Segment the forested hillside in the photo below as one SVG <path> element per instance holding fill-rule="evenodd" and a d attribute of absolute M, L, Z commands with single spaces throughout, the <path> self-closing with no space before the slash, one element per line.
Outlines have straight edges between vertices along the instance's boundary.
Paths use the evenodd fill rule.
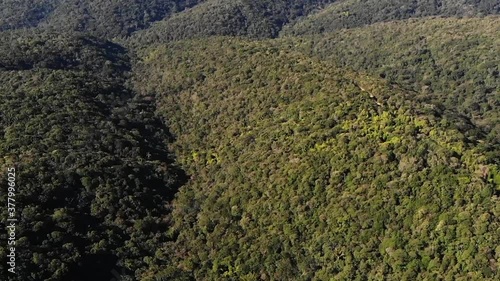
<path fill-rule="evenodd" d="M 212 36 L 217 35 L 246 36 L 254 38 L 264 38 L 277 37 L 283 26 L 298 19 L 300 17 L 304 16 L 328 3 L 334 2 L 336 0 L 297 0 L 287 1 L 249 0 L 210 0 L 185 11 L 163 21 L 157 23 L 147 30 L 139 32 L 134 35 L 135 39 L 143 42 L 168 42 L 174 40 Z"/>
<path fill-rule="evenodd" d="M 0 17 L 0 31 L 11 29 L 16 29 L 26 27 L 33 27 L 37 25 L 47 17 L 55 8 L 57 3 L 62 2 L 59 0 L 31 0 L 33 1 L 25 0 L 5 0 L 1 2 Z"/>
<path fill-rule="evenodd" d="M 415 99 L 425 102 L 439 103 L 448 108 L 457 109 L 461 113 L 468 116 L 489 133 L 489 138 L 500 142 L 500 19 L 496 17 L 456 19 L 445 19 L 437 18 L 394 22 L 374 25 L 364 28 L 348 29 L 325 35 L 309 36 L 298 40 L 294 37 L 289 37 L 289 43 L 308 54 L 317 55 L 322 59 L 333 62 L 340 67 L 367 72 L 412 91 Z"/>
<path fill-rule="evenodd" d="M 233 1 L 227 0 L 171 0 L 167 1 L 157 0 L 138 1 L 130 0 L 101 1 L 91 0 L 78 1 L 46 0 L 31 1 L 5 0 L 0 9 L 0 30 L 36 27 L 57 31 L 68 31 L 89 32 L 95 35 L 110 38 L 129 35 L 135 31 L 149 27 L 152 22 L 164 20 L 142 36 L 162 37 L 162 40 L 179 39 L 215 35 L 247 35 L 253 37 L 275 37 L 284 25 L 298 18 L 335 0 L 310 0 L 276 1 L 260 0 L 256 1 L 242 0 Z"/>
<path fill-rule="evenodd" d="M 9 54 L 5 52 L 6 45 L 2 44 L 0 59 L 0 167 L 4 170 L 15 165 L 19 182 L 16 197 L 20 221 L 17 226 L 17 274 L 15 280 L 111 280 L 114 271 L 121 273 L 123 278 L 156 262 L 156 249 L 167 241 L 169 213 L 168 203 L 184 180 L 183 173 L 175 167 L 165 145 L 170 138 L 167 130 L 155 114 L 150 101 L 138 96 L 125 87 L 126 71 L 131 68 L 126 51 L 118 45 L 90 37 L 41 35 L 34 37 L 15 38 Z M 6 271 L 6 263 L 1 263 L 2 277 Z M 1 201 L 6 202 L 6 192 L 1 192 Z M 7 253 L 2 244 L 1 255 L 5 257 Z M 2 211 L 2 230 L 6 215 Z M 6 233 L 0 234 L 4 242 Z M 0 176 L 4 182 L 6 173 Z"/>
<path fill-rule="evenodd" d="M 160 109 L 176 138 L 172 148 L 192 178 L 180 191 L 174 209 L 176 244 L 171 248 L 170 267 L 157 267 L 165 281 L 182 271 L 197 280 L 363 280 L 369 277 L 379 280 L 418 280 L 431 279 L 458 280 L 466 278 L 493 280 L 500 276 L 492 262 L 498 258 L 499 231 L 498 208 L 498 168 L 487 155 L 480 131 L 455 111 L 441 109 L 431 104 L 412 102 L 408 94 L 377 79 L 343 70 L 299 54 L 261 43 L 222 39 L 191 41 L 149 49 L 143 55 L 144 62 L 136 72 L 140 92 L 158 93 Z"/>
<path fill-rule="evenodd" d="M 91 0 L 28 0 L 6 0 L 1 4 L 0 15 L 0 31 L 5 30 L 39 27 L 57 32 L 66 31 L 86 32 L 108 39 L 127 36 L 135 31 L 146 30 L 137 34 L 137 39 L 148 42 L 168 41 L 217 35 L 246 36 L 254 38 L 265 38 L 276 37 L 284 27 L 287 33 L 298 35 L 315 33 L 365 25 L 383 21 L 440 15 L 445 16 L 479 16 L 500 13 L 500 2 L 496 0 L 443 0 L 438 1 L 420 0 L 416 1 L 398 0 L 295 0 L 291 1 L 247 0 L 148 0 L 144 1 L 126 0 L 103 1 Z M 149 28 L 154 21 L 158 23 Z"/>
<path fill-rule="evenodd" d="M 95 35 L 110 38 L 127 35 L 136 30 L 148 27 L 151 22 L 160 20 L 172 14 L 183 10 L 202 1 L 200 0 L 146 0 L 142 1 L 130 0 L 115 0 L 111 1 L 89 0 L 6 0 L 1 3 L 0 16 L 0 31 L 4 30 L 31 27 L 40 27 L 58 32 L 69 31 L 89 32 Z"/>
<path fill-rule="evenodd" d="M 357 27 L 374 23 L 420 17 L 436 16 L 453 17 L 466 17 L 481 16 L 500 13 L 500 0 L 416 0 L 412 1 L 404 0 L 341 0 L 335 2 L 328 7 L 308 17 L 294 25 L 287 28 L 285 32 L 290 34 L 299 35 L 315 33 L 329 32 L 344 28 L 348 28 Z"/>
<path fill-rule="evenodd" d="M 500 0 L 277 0 L 146 0 L 53 0 L 21 1 L 7 0 L 0 2 L 0 168 L 0 201 L 7 206 L 7 168 L 16 168 L 16 274 L 10 273 L 5 258 L 11 251 L 6 230 L 0 233 L 0 280 L 30 281 L 189 280 L 492 280 L 500 280 L 500 8 Z M 5 230 L 7 214 L 4 210 L 0 217 L 0 227 Z"/>

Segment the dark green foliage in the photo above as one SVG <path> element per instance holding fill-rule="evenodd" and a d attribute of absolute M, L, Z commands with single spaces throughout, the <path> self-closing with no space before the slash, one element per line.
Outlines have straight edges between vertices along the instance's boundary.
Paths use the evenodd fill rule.
<path fill-rule="evenodd" d="M 172 159 L 165 149 L 169 136 L 167 130 L 153 113 L 150 100 L 136 96 L 124 86 L 126 71 L 130 68 L 126 52 L 120 46 L 93 38 L 79 37 L 62 37 L 46 39 L 35 37 L 18 38 L 11 58 L 3 54 L 0 62 L 8 61 L 8 68 L 17 70 L 0 70 L 0 156 L 0 168 L 16 166 L 19 186 L 17 194 L 19 221 L 17 228 L 17 276 L 11 280 L 108 280 L 114 277 L 112 269 L 123 274 L 122 278 L 141 275 L 145 267 L 158 263 L 157 247 L 168 242 L 168 203 L 183 180 L 183 174 L 172 165 Z M 1 201 L 7 202 L 3 191 Z M 58 48 L 65 51 L 58 56 Z M 2 211 L 2 225 L 6 219 Z M 5 263 L 0 268 L 5 273 Z M 2 256 L 6 255 L 2 244 Z"/>
<path fill-rule="evenodd" d="M 328 32 L 344 28 L 351 28 L 381 22 L 406 19 L 415 17 L 440 16 L 452 17 L 477 16 L 500 13 L 500 0 L 416 0 L 412 1 L 404 0 L 342 0 L 336 2 L 323 10 L 304 19 L 296 24 L 286 28 L 285 33 L 290 34 L 298 35 Z"/>
<path fill-rule="evenodd" d="M 173 13 L 181 11 L 200 2 L 199 0 L 148 0 L 144 1 L 126 0 L 114 0 L 110 1 L 90 0 L 81 1 L 77 0 L 64 1 L 60 0 L 41 0 L 37 1 L 27 0 L 7 0 L 1 3 L 0 16 L 0 31 L 3 30 L 38 26 L 59 32 L 64 31 L 72 31 L 89 32 L 95 35 L 110 38 L 127 35 L 136 30 L 148 27 L 151 22 L 160 20 Z"/>
<path fill-rule="evenodd" d="M 155 24 L 150 28 L 134 35 L 134 39 L 143 43 L 164 42 L 189 38 L 204 37 L 217 35 L 246 36 L 254 38 L 265 38 L 276 37 L 284 25 L 294 21 L 300 17 L 306 15 L 312 11 L 334 1 L 334 0 L 304 0 L 282 1 L 254 0 L 233 1 L 231 0 L 211 0 L 200 4 L 191 9 L 185 11 Z"/>
<path fill-rule="evenodd" d="M 11 29 L 16 29 L 26 27 L 35 27 L 52 13 L 57 6 L 62 0 L 3 0 L 0 9 L 0 31 Z"/>
<path fill-rule="evenodd" d="M 416 1 L 388 0 L 198 1 L 73 0 L 5 1 L 0 4 L 0 183 L 5 182 L 5 169 L 15 164 L 18 172 L 17 275 L 13 280 L 365 280 L 500 280 L 500 146 L 499 83 L 500 25 L 498 16 L 482 16 L 499 13 L 499 0 L 464 0 Z M 5 233 L 0 233 L 0 255 L 6 257 Z M 0 202 L 6 202 L 5 192 L 0 192 Z M 407 19 L 366 26 L 374 22 Z M 0 226 L 5 228 L 5 215 L 3 211 Z M 0 269 L 4 274 L 7 263 L 1 262 Z"/>
<path fill-rule="evenodd" d="M 118 45 L 89 36 L 74 35 L 55 33 L 47 33 L 37 29 L 32 30 L 16 31 L 8 31 L 0 33 L 2 37 L 6 39 L 0 46 L 0 70 L 30 70 L 34 69 L 71 70 L 88 71 L 89 74 L 98 76 L 103 75 L 108 75 L 118 77 L 123 76 L 121 72 L 130 70 L 130 64 L 127 57 L 124 56 L 125 52 L 124 48 Z"/>
<path fill-rule="evenodd" d="M 269 1 L 265 0 L 251 1 L 210 0 L 155 24 L 151 27 L 134 35 L 134 39 L 142 43 L 166 42 L 183 39 L 205 37 L 217 35 L 246 36 L 254 38 L 272 38 L 277 36 L 284 27 L 284 34 L 290 34 L 297 35 L 315 33 L 359 26 L 384 21 L 436 15 L 449 16 L 472 16 L 492 14 L 498 14 L 500 10 L 500 2 L 496 0 L 462 0 L 458 1 L 452 0 L 443 1 L 425 0 L 412 1 L 402 0 L 387 0 L 383 1 L 375 0 L 351 0 L 337 1 L 333 0 L 285 1 Z M 329 3 L 333 3 L 325 9 L 321 9 Z"/>
<path fill-rule="evenodd" d="M 176 40 L 217 35 L 247 36 L 255 38 L 263 38 L 276 37 L 283 28 L 292 23 L 292 27 L 286 28 L 287 32 L 294 34 L 314 33 L 364 25 L 384 21 L 437 15 L 450 16 L 474 16 L 500 13 L 500 2 L 496 0 L 445 0 L 441 1 L 427 0 L 410 1 L 404 0 L 294 0 L 290 1 L 248 0 L 235 1 L 231 0 L 149 0 L 145 1 L 125 0 L 102 1 L 94 0 L 79 1 L 45 0 L 30 1 L 6 0 L 0 5 L 0 30 L 38 27 L 57 32 L 66 31 L 89 32 L 96 36 L 110 38 L 126 36 L 138 30 L 149 29 L 135 36 L 141 43 Z M 148 29 L 152 23 L 160 22 Z"/>

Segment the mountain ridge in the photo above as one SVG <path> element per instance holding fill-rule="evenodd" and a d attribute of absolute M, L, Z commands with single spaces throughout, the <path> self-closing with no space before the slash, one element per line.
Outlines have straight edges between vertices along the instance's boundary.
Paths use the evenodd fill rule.
<path fill-rule="evenodd" d="M 178 239 L 171 249 L 174 264 L 158 271 L 161 277 L 190 276 L 194 279 L 258 279 L 292 278 L 319 280 L 331 277 L 345 280 L 372 276 L 383 277 L 375 271 L 386 271 L 384 278 L 432 278 L 438 274 L 425 271 L 428 264 L 413 260 L 411 270 L 394 264 L 407 264 L 412 258 L 403 253 L 426 257 L 427 252 L 414 246 L 419 235 L 424 235 L 419 228 L 435 229 L 441 222 L 432 212 L 446 213 L 454 217 L 469 203 L 455 205 L 451 201 L 469 197 L 473 185 L 484 191 L 484 206 L 495 203 L 499 194 L 492 179 L 481 178 L 481 168 L 488 167 L 493 173 L 495 165 L 480 150 L 481 134 L 475 142 L 471 137 L 477 133 L 472 123 L 456 127 L 450 117 L 458 113 L 447 113 L 432 105 L 416 104 L 404 94 L 404 89 L 391 88 L 379 79 L 342 70 L 288 49 L 279 49 L 271 42 L 251 42 L 225 38 L 185 41 L 150 48 L 141 55 L 145 64 L 136 72 L 138 91 L 156 93 L 159 101 L 159 112 L 166 117 L 177 140 L 171 145 L 181 164 L 192 178 L 180 191 L 176 201 L 174 230 Z M 379 217 L 377 229 L 364 225 L 369 208 L 375 215 L 382 201 L 389 205 L 383 208 L 387 221 Z M 450 245 L 428 257 L 441 264 L 454 251 Z M 417 225 L 412 217 L 423 209 L 428 210 Z M 412 207 L 397 215 L 399 200 Z M 448 268 L 443 274 L 461 277 L 461 272 Z M 359 245 L 355 233 L 373 242 Z M 427 245 L 434 245 L 443 239 L 435 237 L 426 240 Z M 493 280 L 493 276 L 475 272 L 475 277 Z M 341 260 L 338 250 L 349 256 L 349 261 Z M 448 192 L 462 194 L 447 200 Z M 322 250 L 323 245 L 331 245 L 332 251 Z M 366 268 L 361 273 L 353 269 L 359 267 Z M 489 263 L 483 260 L 484 269 L 489 268 Z M 189 64 L 182 56 L 190 57 Z M 175 68 L 176 76 L 170 75 Z"/>
<path fill-rule="evenodd" d="M 500 177 L 499 48 L 500 29 L 498 0 L 382 0 L 296 0 L 290 1 L 164 0 L 52 0 L 22 1 L 5 0 L 0 7 L 0 168 L 17 167 L 17 202 L 16 257 L 18 274 L 9 276 L 13 280 L 81 281 L 130 280 L 500 280 Z M 6 256 L 9 249 L 1 242 L 0 255 Z M 0 274 L 7 272 L 8 263 L 0 263 Z M 0 225 L 4 228 L 7 217 L 2 211 Z M 7 193 L 2 192 L 0 201 L 7 202 Z M 7 241 L 7 233 L 0 233 L 0 240 Z"/>

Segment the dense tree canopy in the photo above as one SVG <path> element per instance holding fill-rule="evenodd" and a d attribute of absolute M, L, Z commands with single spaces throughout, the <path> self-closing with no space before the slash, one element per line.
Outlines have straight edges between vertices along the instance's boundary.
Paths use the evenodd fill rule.
<path fill-rule="evenodd" d="M 368 76 L 345 71 L 294 52 L 277 48 L 273 41 L 269 44 L 223 39 L 192 41 L 149 49 L 143 53 L 144 64 L 136 71 L 139 91 L 158 93 L 160 108 L 176 138 L 172 147 L 192 178 L 180 191 L 174 209 L 176 244 L 164 252 L 173 252 L 170 267 L 157 269 L 166 281 L 179 269 L 199 280 L 324 280 L 330 278 L 337 280 L 399 279 L 408 280 L 436 279 L 439 275 L 445 280 L 460 280 L 472 276 L 477 279 L 493 280 L 500 276 L 491 263 L 498 255 L 499 232 L 498 207 L 498 167 L 487 154 L 490 147 L 482 145 L 483 135 L 471 122 L 454 111 L 410 100 L 412 95 Z"/>
<path fill-rule="evenodd" d="M 183 12 L 155 24 L 150 28 L 134 35 L 135 39 L 143 42 L 168 42 L 172 40 L 177 40 L 190 38 L 205 37 L 217 35 L 248 36 L 254 38 L 263 38 L 276 37 L 279 33 L 283 26 L 298 19 L 298 18 L 306 15 L 316 9 L 334 1 L 335 0 L 297 0 L 289 1 L 247 0 L 236 1 L 228 0 L 210 0 Z"/>
<path fill-rule="evenodd" d="M 124 49 L 114 44 L 93 38 L 77 37 L 18 38 L 10 56 L 2 55 L 0 60 L 4 68 L 0 70 L 0 127 L 3 131 L 0 135 L 0 167 L 5 168 L 14 165 L 18 171 L 19 187 L 15 198 L 18 203 L 19 222 L 17 227 L 18 273 L 15 280 L 111 280 L 113 270 L 122 273 L 122 277 L 138 275 L 149 264 L 155 264 L 157 247 L 168 241 L 169 202 L 184 179 L 183 173 L 173 165 L 172 158 L 165 148 L 165 144 L 170 138 L 167 130 L 155 115 L 149 100 L 137 96 L 124 85 L 128 59 Z M 2 192 L 2 202 L 6 202 L 6 193 Z M 2 263 L 0 268 L 4 274 L 6 264 Z M 2 244 L 1 255 L 7 256 Z M 2 225 L 6 219 L 2 211 Z"/>
<path fill-rule="evenodd" d="M 294 25 L 286 28 L 286 32 L 297 35 L 302 34 L 329 32 L 344 28 L 348 28 L 357 27 L 374 23 L 412 18 L 433 16 L 460 17 L 481 16 L 500 13 L 500 0 L 416 0 L 412 1 L 404 0 L 343 0 L 336 1 L 328 7 L 310 16 Z"/>
<path fill-rule="evenodd" d="M 500 18 L 494 17 L 463 19 L 446 19 L 436 18 L 421 20 L 402 21 L 380 24 L 362 28 L 344 30 L 325 35 L 310 36 L 297 40 L 293 37 L 289 38 L 290 43 L 307 53 L 316 55 L 326 60 L 331 61 L 342 67 L 368 72 L 414 92 L 414 98 L 424 101 L 430 101 L 443 104 L 447 108 L 458 109 L 460 113 L 467 115 L 477 124 L 489 133 L 491 139 L 500 140 Z"/>
<path fill-rule="evenodd" d="M 109 1 L 93 0 L 34 0 L 6 0 L 1 3 L 0 16 L 0 30 L 16 29 L 26 27 L 42 27 L 56 32 L 67 31 L 89 32 L 95 35 L 110 38 L 117 36 L 128 35 L 136 30 L 148 27 L 151 22 L 160 20 L 193 5 L 197 4 L 201 0 L 145 0 L 141 1 L 131 0 L 113 0 Z"/>
<path fill-rule="evenodd" d="M 0 5 L 0 182 L 6 183 L 7 167 L 17 167 L 17 275 L 6 275 L 11 281 L 198 280 L 500 280 L 500 68 L 500 2 L 496 0 L 296 0 L 290 1 L 168 0 L 48 0 L 26 1 L 4 0 Z M 7 256 L 6 231 L 0 234 L 0 256 Z M 0 279 L 5 280 L 8 264 L 0 262 Z M 6 227 L 6 212 L 1 212 L 0 227 Z M 2 188 L 0 202 L 7 202 L 7 195 Z"/>

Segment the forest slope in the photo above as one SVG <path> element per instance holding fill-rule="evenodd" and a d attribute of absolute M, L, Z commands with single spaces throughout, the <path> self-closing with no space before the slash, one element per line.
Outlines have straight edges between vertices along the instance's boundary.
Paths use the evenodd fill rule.
<path fill-rule="evenodd" d="M 492 16 L 483 18 L 454 19 L 430 18 L 383 23 L 365 27 L 338 31 L 328 34 L 306 36 L 301 38 L 289 37 L 288 45 L 309 55 L 313 55 L 336 64 L 337 66 L 366 72 L 384 78 L 390 83 L 396 84 L 413 92 L 413 97 L 416 101 L 440 104 L 448 108 L 455 109 L 468 116 L 489 134 L 489 139 L 496 142 L 500 140 L 500 16 Z M 284 43 L 278 41 L 278 45 Z"/>
<path fill-rule="evenodd" d="M 500 179 L 497 165 L 484 153 L 488 148 L 480 144 L 483 135 L 470 122 L 453 111 L 441 109 L 430 104 L 413 102 L 405 91 L 385 85 L 381 80 L 344 70 L 266 42 L 250 42 L 227 38 L 191 41 L 149 48 L 141 54 L 143 61 L 136 70 L 136 88 L 143 93 L 156 93 L 159 100 L 159 111 L 166 119 L 176 139 L 172 147 L 191 179 L 179 192 L 174 204 L 174 235 L 177 239 L 175 245 L 164 249 L 166 264 L 150 269 L 166 280 L 180 276 L 202 280 L 323 280 L 331 278 L 338 280 L 415 280 L 432 279 L 457 280 L 468 278 L 494 280 L 500 276 L 496 263 L 500 255 L 499 240 L 498 200 Z"/>
<path fill-rule="evenodd" d="M 2 41 L 0 45 L 0 156 L 0 167 L 4 172 L 9 167 L 15 167 L 18 187 L 15 193 L 16 207 L 16 244 L 17 274 L 8 280 L 111 280 L 117 272 L 124 278 L 138 276 L 148 265 L 157 263 L 156 248 L 168 241 L 168 202 L 183 181 L 183 173 L 172 165 L 172 156 L 164 149 L 170 137 L 162 122 L 154 116 L 151 102 L 135 95 L 126 85 L 127 73 L 130 69 L 128 54 L 121 46 L 91 37 L 72 35 L 37 34 L 10 41 Z M 0 249 L 0 255 L 7 256 L 6 242 Z M 7 213 L 2 212 L 1 227 L 5 227 Z M 7 202 L 6 192 L 1 192 L 1 201 Z M 0 267 L 2 274 L 7 272 L 5 262 Z M 6 173 L 2 173 L 0 179 L 6 183 Z M 7 233 L 3 232 L 0 237 L 5 242 Z"/>
<path fill-rule="evenodd" d="M 126 37 L 137 31 L 149 29 L 134 36 L 145 42 L 161 41 L 166 42 L 173 40 L 219 35 L 246 36 L 254 38 L 265 38 L 276 37 L 284 27 L 287 33 L 300 34 L 308 34 L 334 30 L 347 27 L 355 27 L 383 21 L 431 16 L 479 16 L 500 13 L 500 0 L 446 0 L 438 1 L 420 0 L 416 1 L 394 0 L 294 0 L 290 1 L 248 0 L 170 0 L 166 1 L 156 0 L 137 1 L 131 0 L 98 1 L 94 0 L 35 0 L 5 0 L 0 5 L 0 31 L 36 27 L 59 32 L 66 31 L 90 33 L 95 36 L 111 39 L 117 37 Z"/>
<path fill-rule="evenodd" d="M 369 0 L 349 0 L 337 1 L 333 0 L 285 1 L 210 0 L 154 24 L 149 28 L 136 33 L 133 38 L 143 43 L 166 42 L 183 39 L 216 36 L 244 36 L 254 38 L 276 38 L 284 28 L 284 34 L 301 35 L 354 27 L 392 20 L 405 19 L 416 17 L 440 16 L 451 17 L 476 16 L 500 13 L 500 2 L 496 0 L 460 0 L 433 1 L 423 0 L 416 1 L 394 0 L 379 1 Z"/>
<path fill-rule="evenodd" d="M 183 12 L 155 24 L 150 28 L 134 34 L 133 38 L 143 43 L 148 42 L 168 42 L 174 40 L 193 38 L 225 35 L 238 36 L 246 36 L 254 38 L 269 38 L 278 36 L 279 33 L 283 26 L 315 10 L 319 9 L 327 4 L 336 0 L 309 0 L 305 1 L 301 0 L 284 1 L 252 0 L 209 0 Z"/>
<path fill-rule="evenodd" d="M 86 32 L 98 37 L 110 38 L 129 35 L 133 31 L 147 27 L 152 22 L 160 20 L 172 14 L 193 6 L 202 1 L 196 0 L 147 0 L 143 1 L 129 0 L 116 0 L 110 1 L 88 0 L 81 1 L 77 0 L 4 0 L 0 5 L 0 31 L 4 30 L 37 27 L 57 31 Z"/>
<path fill-rule="evenodd" d="M 481 16 L 500 13 L 500 0 L 440 0 L 436 1 L 424 0 L 417 0 L 413 1 L 403 0 L 342 0 L 335 2 L 324 9 L 307 17 L 293 25 L 285 27 L 285 33 L 297 35 L 314 34 L 325 32 L 330 32 L 344 28 L 351 28 L 381 22 L 433 16 L 456 17 L 465 17 Z"/>
<path fill-rule="evenodd" d="M 202 1 L 64 0 L 8 1 L 0 3 L 0 168 L 16 166 L 20 187 L 16 196 L 18 202 L 18 280 L 287 280 L 500 280 L 500 138 L 499 16 L 484 15 L 498 13 L 498 0 L 459 0 L 423 1 L 384 0 Z M 6 244 L 2 243 L 0 255 L 6 257 Z"/>

